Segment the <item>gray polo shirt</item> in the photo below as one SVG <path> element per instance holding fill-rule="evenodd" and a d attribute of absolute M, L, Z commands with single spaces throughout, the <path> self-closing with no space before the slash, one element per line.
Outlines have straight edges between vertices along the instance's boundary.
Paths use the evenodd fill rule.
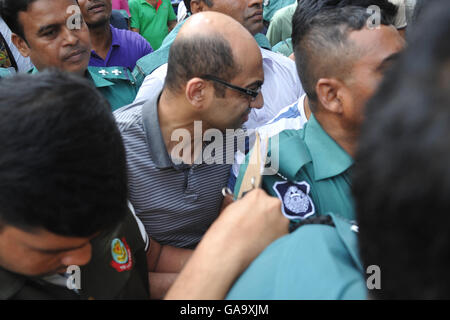
<path fill-rule="evenodd" d="M 143 223 L 149 236 L 161 244 L 184 248 L 194 248 L 212 223 L 217 218 L 223 198 L 221 191 L 227 184 L 231 165 L 221 164 L 208 164 L 204 163 L 190 166 L 185 164 L 175 165 L 170 158 L 163 140 L 158 118 L 158 93 L 144 104 L 139 102 L 117 110 L 114 114 L 126 148 L 129 185 L 130 200 L 135 209 L 137 215 Z"/>

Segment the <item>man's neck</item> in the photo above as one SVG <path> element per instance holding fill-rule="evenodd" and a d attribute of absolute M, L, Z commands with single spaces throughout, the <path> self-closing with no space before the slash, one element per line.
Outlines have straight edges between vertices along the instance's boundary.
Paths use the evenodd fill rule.
<path fill-rule="evenodd" d="M 357 144 L 358 139 L 360 134 L 359 129 L 354 128 L 350 129 L 345 126 L 337 117 L 328 113 L 326 114 L 322 112 L 315 112 L 314 115 L 316 119 L 327 134 L 343 149 L 353 158 L 354 158 L 356 152 Z"/>
<path fill-rule="evenodd" d="M 149 3 L 151 5 L 156 8 L 156 6 L 158 2 L 158 0 L 146 0 L 148 4 Z"/>
<path fill-rule="evenodd" d="M 206 127 L 206 124 L 201 122 L 194 123 L 196 119 L 195 115 L 189 113 L 189 107 L 184 105 L 187 103 L 183 97 L 173 95 L 167 92 L 167 90 L 163 90 L 158 105 L 158 115 L 160 127 L 167 151 L 173 162 L 174 158 L 181 159 L 184 164 L 192 164 L 201 159 L 203 148 L 203 133 L 210 127 Z M 175 154 L 172 156 L 172 151 Z"/>
<path fill-rule="evenodd" d="M 104 25 L 99 26 L 95 28 L 90 28 L 89 30 L 93 49 L 104 61 L 106 58 L 112 43 L 112 35 L 111 28 L 109 23 L 105 23 Z"/>
<path fill-rule="evenodd" d="M 309 105 L 309 100 L 307 96 L 305 96 L 304 101 L 304 110 L 306 118 L 307 119 L 309 120 L 312 113 Z"/>

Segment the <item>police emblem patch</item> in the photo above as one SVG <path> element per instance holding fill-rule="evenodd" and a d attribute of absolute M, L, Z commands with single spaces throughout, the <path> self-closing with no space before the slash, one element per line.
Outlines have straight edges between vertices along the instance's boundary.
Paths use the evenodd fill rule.
<path fill-rule="evenodd" d="M 280 182 L 276 182 L 273 186 L 274 190 L 282 202 L 282 211 L 285 216 L 290 219 L 305 219 L 315 214 L 315 208 L 311 198 L 309 197 L 310 187 L 308 183 L 304 182 L 298 182 L 282 181 Z"/>
<path fill-rule="evenodd" d="M 125 239 L 126 238 L 118 239 L 117 238 L 112 240 L 111 247 L 111 252 L 113 260 L 111 262 L 111 266 L 119 272 L 130 270 L 132 266 L 132 258 L 130 249 Z"/>

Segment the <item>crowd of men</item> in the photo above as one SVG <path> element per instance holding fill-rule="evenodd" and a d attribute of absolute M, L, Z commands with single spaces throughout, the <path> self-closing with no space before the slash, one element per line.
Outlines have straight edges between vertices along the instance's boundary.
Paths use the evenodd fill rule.
<path fill-rule="evenodd" d="M 300 0 L 283 3 L 275 15 L 262 0 L 183 0 L 188 15 L 177 23 L 170 1 L 52 0 L 0 0 L 1 30 L 4 57 L 0 75 L 0 299 L 345 299 L 450 298 L 450 282 L 445 281 L 450 241 L 447 228 L 450 147 L 447 143 L 450 133 L 450 3 L 445 0 Z M 167 33 L 157 33 L 145 16 L 168 10 Z M 114 9 L 124 9 L 131 17 L 122 29 L 113 23 Z"/>

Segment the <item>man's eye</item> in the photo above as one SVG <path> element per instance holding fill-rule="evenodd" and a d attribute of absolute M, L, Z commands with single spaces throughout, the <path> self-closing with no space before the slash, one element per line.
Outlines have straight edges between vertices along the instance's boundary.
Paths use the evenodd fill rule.
<path fill-rule="evenodd" d="M 43 34 L 44 37 L 50 37 L 55 35 L 56 34 L 56 30 L 51 30 L 49 31 L 48 31 L 44 33 Z"/>

